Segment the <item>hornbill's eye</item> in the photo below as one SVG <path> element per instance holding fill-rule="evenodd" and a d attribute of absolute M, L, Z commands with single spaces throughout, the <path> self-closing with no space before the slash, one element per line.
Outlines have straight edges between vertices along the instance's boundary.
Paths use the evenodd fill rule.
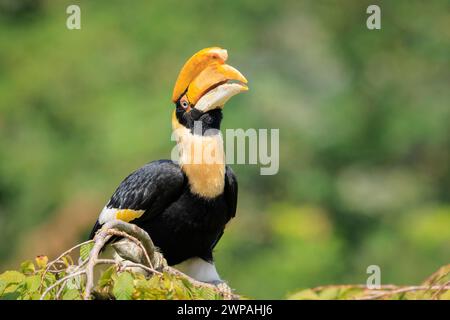
<path fill-rule="evenodd" d="M 180 105 L 185 109 L 187 109 L 189 107 L 189 103 L 185 100 L 184 100 L 180 102 Z"/>

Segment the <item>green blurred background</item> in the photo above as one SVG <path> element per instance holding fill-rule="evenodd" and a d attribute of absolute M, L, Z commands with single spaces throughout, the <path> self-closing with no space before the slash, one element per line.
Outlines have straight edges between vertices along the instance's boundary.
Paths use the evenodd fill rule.
<path fill-rule="evenodd" d="M 449 170 L 450 124 L 450 6 L 448 1 L 166 1 L 35 1 L 0 0 L 0 270 L 17 266 L 20 260 L 39 254 L 53 256 L 86 238 L 99 212 L 121 180 L 133 170 L 151 160 L 169 157 L 174 142 L 170 141 L 171 91 L 179 69 L 190 55 L 203 47 L 220 46 L 228 49 L 230 63 L 249 78 L 250 91 L 233 99 L 225 110 L 224 128 L 280 128 L 280 172 L 273 176 L 261 176 L 256 165 L 233 165 L 240 184 L 238 214 L 215 251 L 219 272 L 239 293 L 256 298 L 281 298 L 300 288 L 339 283 L 365 283 L 367 266 L 374 264 L 381 266 L 382 283 L 411 284 L 419 282 L 441 265 L 450 262 L 450 175 Z M 380 4 L 382 14 L 382 31 L 369 31 L 366 26 L 368 4 Z M 66 25 L 66 6 L 80 4 L 82 30 L 67 30 Z"/>

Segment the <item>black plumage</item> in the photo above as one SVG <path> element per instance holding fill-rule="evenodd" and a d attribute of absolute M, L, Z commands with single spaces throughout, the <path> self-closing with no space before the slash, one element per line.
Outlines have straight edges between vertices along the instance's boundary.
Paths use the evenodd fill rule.
<path fill-rule="evenodd" d="M 191 192 L 188 179 L 178 164 L 168 160 L 160 160 L 149 163 L 131 174 L 122 182 L 114 193 L 107 205 L 108 208 L 141 210 L 145 210 L 145 214 L 131 222 L 147 231 L 155 244 L 161 251 L 170 265 L 174 265 L 193 257 L 199 257 L 207 261 L 212 262 L 212 251 L 220 238 L 228 221 L 235 216 L 237 201 L 237 182 L 234 174 L 230 167 L 226 166 L 224 192 L 214 198 L 204 198 Z M 101 226 L 97 222 L 91 234 L 91 239 Z"/>

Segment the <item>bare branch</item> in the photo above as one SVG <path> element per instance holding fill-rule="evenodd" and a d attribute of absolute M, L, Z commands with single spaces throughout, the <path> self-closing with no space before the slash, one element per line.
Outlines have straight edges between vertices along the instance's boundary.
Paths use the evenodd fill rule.
<path fill-rule="evenodd" d="M 360 297 L 354 298 L 357 300 L 373 300 L 378 299 L 397 294 L 411 292 L 419 291 L 432 290 L 432 291 L 436 290 L 440 291 L 441 290 L 449 290 L 450 286 L 408 286 L 406 287 L 399 287 L 396 289 L 388 291 L 379 291 L 375 290 L 371 291 L 368 295 Z"/>
<path fill-rule="evenodd" d="M 162 254 L 158 252 L 147 232 L 135 225 L 118 220 L 114 220 L 105 224 L 97 233 L 93 239 L 79 244 L 67 250 L 47 265 L 42 276 L 41 287 L 45 274 L 57 263 L 65 263 L 61 259 L 66 256 L 74 250 L 93 241 L 94 245 L 89 254 L 89 257 L 70 270 L 67 267 L 60 270 L 68 273 L 68 274 L 47 288 L 41 296 L 41 301 L 53 289 L 60 286 L 54 298 L 59 299 L 69 279 L 84 274 L 86 275 L 86 283 L 83 297 L 85 300 L 90 299 L 95 285 L 94 280 L 94 268 L 100 264 L 106 264 L 117 265 L 118 269 L 140 268 L 152 275 L 157 274 L 161 276 L 165 273 L 188 280 L 195 288 L 207 288 L 219 293 L 226 299 L 238 299 L 239 296 L 232 294 L 228 286 L 225 285 L 220 288 L 212 284 L 200 282 L 173 268 L 168 266 Z M 116 236 L 130 240 L 133 243 L 141 250 L 144 258 L 142 263 L 127 260 L 121 261 L 117 261 L 113 259 L 100 259 L 99 255 L 113 236 Z"/>
<path fill-rule="evenodd" d="M 135 267 L 144 269 L 146 271 L 150 273 L 150 274 L 154 274 L 163 275 L 161 272 L 157 271 L 154 269 L 146 266 L 142 264 L 136 263 L 131 263 L 127 262 L 127 264 L 121 267 L 124 269 L 131 268 L 135 268 Z"/>
<path fill-rule="evenodd" d="M 90 253 L 86 267 L 86 274 L 87 278 L 86 283 L 86 287 L 84 295 L 84 300 L 90 299 L 91 293 L 94 286 L 94 269 L 98 261 L 98 257 L 101 251 L 108 241 L 112 236 L 107 233 L 107 229 L 102 228 L 97 234 L 94 238 L 95 243 Z"/>

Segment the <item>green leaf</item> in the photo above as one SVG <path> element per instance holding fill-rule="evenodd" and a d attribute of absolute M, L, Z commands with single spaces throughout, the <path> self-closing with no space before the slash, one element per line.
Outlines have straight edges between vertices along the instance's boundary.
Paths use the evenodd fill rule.
<path fill-rule="evenodd" d="M 310 289 L 306 289 L 293 294 L 288 297 L 289 300 L 314 300 L 319 299 L 319 296 L 314 291 Z"/>
<path fill-rule="evenodd" d="M 442 300 L 450 300 L 450 290 L 445 290 L 439 295 L 439 299 Z"/>
<path fill-rule="evenodd" d="M 71 265 L 73 265 L 73 261 L 71 257 L 68 255 L 67 255 L 63 257 L 62 256 L 61 260 L 64 264 L 66 268 L 70 266 Z"/>
<path fill-rule="evenodd" d="M 40 300 L 41 294 L 39 292 L 35 292 L 31 294 L 30 297 L 31 300 Z"/>
<path fill-rule="evenodd" d="M 0 281 L 0 297 L 1 297 L 7 285 L 7 283 L 5 281 L 1 280 Z"/>
<path fill-rule="evenodd" d="M 19 296 L 20 298 L 20 293 L 16 291 L 14 291 L 12 292 L 5 293 L 1 296 L 1 300 L 18 300 Z"/>
<path fill-rule="evenodd" d="M 65 300 L 80 300 L 81 298 L 80 292 L 78 290 L 74 289 L 68 289 L 70 290 L 66 290 L 62 296 L 62 299 Z"/>
<path fill-rule="evenodd" d="M 360 288 L 356 287 L 349 287 L 347 288 L 342 288 L 339 294 L 338 299 L 346 300 L 348 299 L 352 299 L 358 296 L 361 296 L 364 292 L 364 290 Z"/>
<path fill-rule="evenodd" d="M 320 299 L 327 300 L 334 300 L 338 298 L 339 297 L 340 289 L 336 287 L 330 287 L 324 289 L 318 294 Z"/>
<path fill-rule="evenodd" d="M 41 277 L 38 275 L 34 275 L 36 276 L 31 276 L 26 278 L 25 281 L 27 291 L 31 293 L 36 291 L 39 289 L 41 281 Z"/>
<path fill-rule="evenodd" d="M 177 279 L 173 281 L 173 289 L 175 294 L 175 298 L 178 299 L 184 300 L 189 299 L 189 294 L 188 290 L 181 280 Z"/>
<path fill-rule="evenodd" d="M 33 274 L 35 272 L 35 268 L 34 263 L 30 260 L 28 260 L 21 263 L 20 267 L 20 271 L 25 274 Z"/>
<path fill-rule="evenodd" d="M 172 278 L 170 274 L 166 273 L 164 273 L 162 281 L 163 287 L 169 290 L 172 286 Z"/>
<path fill-rule="evenodd" d="M 116 266 L 112 266 L 103 272 L 98 282 L 99 287 L 103 287 L 107 285 L 112 281 L 112 277 L 116 270 Z"/>
<path fill-rule="evenodd" d="M 210 300 L 214 300 L 216 297 L 216 293 L 214 290 L 204 287 L 206 288 L 199 288 L 195 290 L 196 294 L 198 294 L 200 299 Z"/>
<path fill-rule="evenodd" d="M 89 258 L 89 255 L 91 251 L 94 246 L 94 243 L 92 242 L 85 244 L 80 247 L 80 256 L 83 261 Z"/>
<path fill-rule="evenodd" d="M 19 282 L 16 281 L 21 277 L 15 274 L 14 275 L 12 271 L 9 271 L 7 275 L 12 277 L 8 279 L 12 281 L 8 283 L 7 282 L 1 297 L 2 300 L 12 300 L 21 299 L 26 290 L 25 277 L 23 277 L 23 281 Z M 9 277 L 4 277 L 7 278 Z"/>
<path fill-rule="evenodd" d="M 124 272 L 120 274 L 119 274 L 113 288 L 113 293 L 117 300 L 130 300 L 132 296 L 134 289 L 134 280 L 132 276 L 129 272 Z"/>
<path fill-rule="evenodd" d="M 44 277 L 44 285 L 45 287 L 49 287 L 50 286 L 56 282 L 56 279 L 55 274 L 51 273 L 46 273 Z"/>
<path fill-rule="evenodd" d="M 82 279 L 83 275 L 77 275 L 67 280 L 66 285 L 68 289 L 77 289 L 81 288 Z"/>
<path fill-rule="evenodd" d="M 149 286 L 149 287 L 156 288 L 160 288 L 161 286 L 161 276 L 157 275 L 155 275 L 151 277 L 147 282 Z"/>
<path fill-rule="evenodd" d="M 6 282 L 7 286 L 9 284 L 16 284 L 21 282 L 25 279 L 25 275 L 20 272 L 16 271 L 7 271 L 2 274 L 0 274 L 0 280 Z"/>
<path fill-rule="evenodd" d="M 193 286 L 191 282 L 186 278 L 183 277 L 180 279 L 184 286 L 189 289 L 193 288 Z"/>

